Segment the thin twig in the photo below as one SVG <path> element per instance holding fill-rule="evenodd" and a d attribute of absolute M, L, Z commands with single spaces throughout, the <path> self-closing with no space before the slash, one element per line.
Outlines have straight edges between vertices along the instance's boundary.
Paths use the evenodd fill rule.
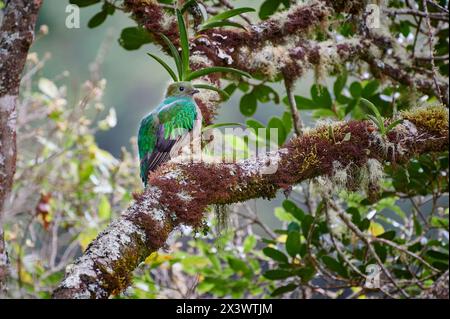
<path fill-rule="evenodd" d="M 330 233 L 330 238 L 337 252 L 343 259 L 351 269 L 365 279 L 368 277 L 360 271 L 347 257 L 341 249 L 337 243 L 333 233 L 331 229 L 332 224 L 331 223 L 331 218 L 330 220 L 328 205 L 326 205 L 326 209 L 325 210 L 327 223 L 329 227 L 330 230 L 329 235 Z"/>
<path fill-rule="evenodd" d="M 422 11 L 411 9 L 384 9 L 383 11 L 390 17 L 394 17 L 400 15 L 408 15 L 425 18 L 427 17 L 427 11 L 424 12 Z M 447 22 L 449 17 L 450 16 L 446 13 L 429 13 L 429 18 L 433 20 L 443 21 Z"/>
<path fill-rule="evenodd" d="M 292 117 L 294 130 L 297 136 L 302 136 L 302 131 L 303 125 L 298 108 L 297 107 L 294 94 L 293 91 L 293 83 L 290 81 L 285 77 L 284 78 L 284 83 L 288 99 L 288 102 L 290 110 Z"/>
<path fill-rule="evenodd" d="M 441 103 L 443 102 L 442 97 L 441 90 L 437 79 L 436 72 L 437 70 L 435 65 L 434 54 L 434 49 L 433 45 L 434 41 L 434 37 L 432 31 L 431 20 L 431 16 L 428 10 L 427 4 L 427 0 L 422 0 L 423 5 L 426 16 L 425 17 L 427 25 L 428 31 L 430 56 L 431 68 L 433 72 L 433 79 L 438 95 L 438 97 Z M 446 20 L 447 22 L 448 20 L 448 14 Z"/>
<path fill-rule="evenodd" d="M 435 273 L 439 273 L 441 272 L 426 261 L 423 258 L 404 247 L 401 246 L 391 241 L 384 238 L 376 237 L 372 237 L 372 241 L 383 243 L 396 249 L 416 259 L 422 263 Z"/>
<path fill-rule="evenodd" d="M 340 217 L 343 221 L 355 234 L 358 237 L 365 243 L 369 251 L 376 261 L 381 268 L 383 272 L 386 276 L 392 283 L 401 293 L 404 297 L 409 298 L 409 296 L 405 290 L 399 286 L 388 269 L 385 266 L 376 252 L 373 246 L 370 241 L 362 231 L 350 220 L 348 218 L 342 211 L 337 208 L 338 213 Z"/>

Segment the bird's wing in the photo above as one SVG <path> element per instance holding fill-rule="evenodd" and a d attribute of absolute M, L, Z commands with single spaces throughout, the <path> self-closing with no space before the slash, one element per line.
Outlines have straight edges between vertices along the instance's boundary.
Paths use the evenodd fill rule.
<path fill-rule="evenodd" d="M 160 109 L 152 126 L 148 128 L 152 132 L 148 132 L 155 137 L 152 148 L 147 148 L 147 151 L 141 157 L 141 176 L 145 184 L 149 170 L 153 171 L 161 165 L 170 159 L 171 150 L 179 144 L 192 130 L 198 114 L 195 103 L 190 101 L 180 100 L 182 101 L 176 101 Z"/>

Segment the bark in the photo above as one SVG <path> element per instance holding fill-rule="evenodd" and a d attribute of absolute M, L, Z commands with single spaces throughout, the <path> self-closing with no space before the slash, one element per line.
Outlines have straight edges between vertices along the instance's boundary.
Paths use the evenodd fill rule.
<path fill-rule="evenodd" d="M 11 0 L 6 2 L 3 18 L 0 27 L 0 292 L 6 288 L 6 280 L 8 272 L 8 261 L 4 239 L 2 220 L 2 213 L 3 207 L 12 186 L 16 163 L 16 110 L 19 92 L 20 79 L 26 60 L 27 55 L 34 38 L 34 30 L 39 9 L 43 0 Z"/>
<path fill-rule="evenodd" d="M 353 121 L 335 124 L 333 130 L 334 134 L 330 138 L 328 126 L 322 126 L 294 138 L 278 151 L 230 164 L 204 161 L 192 162 L 170 162 L 149 175 L 149 186 L 122 216 L 115 221 L 92 242 L 80 259 L 70 266 L 63 281 L 54 293 L 53 298 L 106 298 L 121 291 L 127 287 L 130 281 L 131 273 L 148 255 L 162 247 L 170 233 L 182 224 L 197 227 L 201 225 L 205 209 L 212 204 L 229 204 L 256 198 L 273 198 L 279 189 L 285 189 L 302 181 L 323 175 L 331 177 L 336 161 L 346 168 L 351 162 L 356 167 L 364 167 L 369 159 L 375 159 L 381 162 L 389 161 L 395 166 L 407 161 L 415 155 L 448 150 L 448 110 L 442 107 L 429 107 L 402 114 L 405 121 L 385 137 L 381 137 L 371 122 L 365 121 Z M 349 132 L 351 137 L 347 141 Z"/>

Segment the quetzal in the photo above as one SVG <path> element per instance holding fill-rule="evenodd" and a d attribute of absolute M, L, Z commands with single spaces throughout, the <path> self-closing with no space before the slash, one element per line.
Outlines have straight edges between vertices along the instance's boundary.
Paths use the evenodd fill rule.
<path fill-rule="evenodd" d="M 140 175 L 144 185 L 147 185 L 148 176 L 149 172 L 154 170 L 164 163 L 178 155 L 181 148 L 189 144 L 191 141 L 199 138 L 201 133 L 202 117 L 201 112 L 194 100 L 193 95 L 199 92 L 190 82 L 175 82 L 168 87 L 164 100 L 158 105 L 156 109 L 142 119 L 138 134 L 138 145 L 140 161 Z"/>

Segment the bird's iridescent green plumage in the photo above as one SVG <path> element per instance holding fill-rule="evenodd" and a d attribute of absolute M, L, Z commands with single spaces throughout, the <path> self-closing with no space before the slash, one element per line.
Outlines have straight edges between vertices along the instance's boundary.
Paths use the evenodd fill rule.
<path fill-rule="evenodd" d="M 153 171 L 163 163 L 170 159 L 170 154 L 173 148 L 182 140 L 184 136 L 193 130 L 194 126 L 201 115 L 192 95 L 198 92 L 192 86 L 189 82 L 178 82 L 169 86 L 165 99 L 161 102 L 159 106 L 142 120 L 138 134 L 138 144 L 140 161 L 141 178 L 146 185 L 149 171 Z"/>

